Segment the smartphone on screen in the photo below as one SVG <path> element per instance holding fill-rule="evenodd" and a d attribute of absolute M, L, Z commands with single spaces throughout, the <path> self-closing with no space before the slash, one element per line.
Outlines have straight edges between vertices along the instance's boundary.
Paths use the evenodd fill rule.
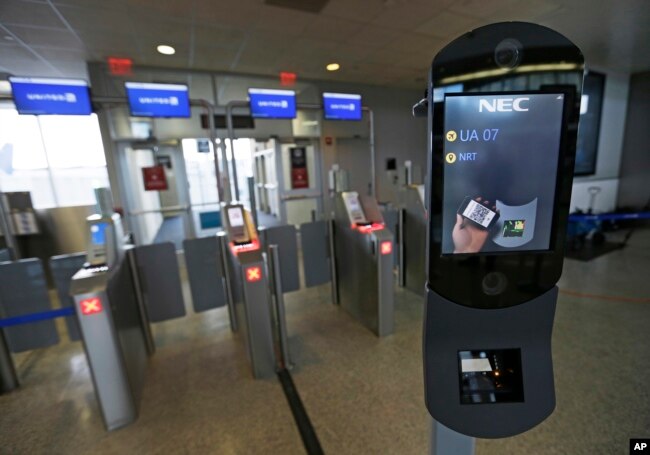
<path fill-rule="evenodd" d="M 227 208 L 227 213 L 229 222 L 230 232 L 232 236 L 232 241 L 236 244 L 241 244 L 250 243 L 251 240 L 246 227 L 243 209 L 241 206 L 235 206 Z"/>
<path fill-rule="evenodd" d="M 472 222 L 479 227 L 487 230 L 493 227 L 499 218 L 499 214 L 477 201 L 469 197 L 465 197 L 458 210 L 458 214 Z"/>

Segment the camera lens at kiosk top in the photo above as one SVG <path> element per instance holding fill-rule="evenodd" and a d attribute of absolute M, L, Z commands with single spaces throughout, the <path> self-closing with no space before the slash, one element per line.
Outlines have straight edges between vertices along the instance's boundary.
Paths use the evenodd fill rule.
<path fill-rule="evenodd" d="M 484 278 L 482 282 L 482 288 L 484 293 L 488 295 L 497 295 L 501 293 L 506 289 L 508 281 L 506 277 L 503 273 L 499 272 L 489 272 Z"/>
<path fill-rule="evenodd" d="M 496 46 L 494 54 L 494 59 L 497 66 L 506 69 L 513 69 L 518 66 L 521 60 L 522 52 L 522 45 L 516 39 L 507 39 L 502 41 Z"/>

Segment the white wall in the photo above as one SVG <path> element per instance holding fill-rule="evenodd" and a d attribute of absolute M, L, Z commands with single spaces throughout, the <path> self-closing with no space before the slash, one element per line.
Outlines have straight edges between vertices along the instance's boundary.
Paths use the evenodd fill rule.
<path fill-rule="evenodd" d="M 578 208 L 585 210 L 589 208 L 590 200 L 589 187 L 600 187 L 601 191 L 596 197 L 594 208 L 595 212 L 603 212 L 615 210 L 619 183 L 619 176 L 623 146 L 626 117 L 630 75 L 600 68 L 593 68 L 596 72 L 604 73 L 606 77 L 596 164 L 596 171 L 594 175 L 575 178 L 573 188 L 571 202 L 571 212 Z"/>

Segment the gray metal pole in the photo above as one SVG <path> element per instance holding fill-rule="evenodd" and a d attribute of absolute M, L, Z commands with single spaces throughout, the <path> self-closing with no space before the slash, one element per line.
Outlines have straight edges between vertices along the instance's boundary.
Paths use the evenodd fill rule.
<path fill-rule="evenodd" d="M 206 109 L 208 118 L 208 127 L 211 146 L 212 146 L 214 161 L 215 172 L 217 184 L 218 199 L 222 202 L 224 194 L 224 190 L 221 173 L 219 167 L 219 161 L 216 142 L 217 136 L 215 124 L 214 120 L 215 110 L 213 105 L 207 101 L 203 100 L 190 100 L 190 104 L 198 105 L 203 107 Z M 227 161 L 223 161 L 222 167 L 227 168 Z"/>
<path fill-rule="evenodd" d="M 229 170 L 227 158 L 227 152 L 226 147 L 225 140 L 221 140 L 219 145 L 219 149 L 221 154 L 222 166 L 222 178 L 223 192 L 221 201 L 226 204 L 232 202 L 232 192 L 231 187 Z"/>
<path fill-rule="evenodd" d="M 369 114 L 369 123 L 370 131 L 369 144 L 370 148 L 371 168 L 371 187 L 370 194 L 373 198 L 377 199 L 376 178 L 376 153 L 375 149 L 374 126 L 374 112 L 368 108 L 364 108 Z"/>
<path fill-rule="evenodd" d="M 21 258 L 21 253 L 11 226 L 10 216 L 6 202 L 6 196 L 0 191 L 0 225 L 11 260 L 17 260 Z"/>
<path fill-rule="evenodd" d="M 280 266 L 279 249 L 277 245 L 270 245 L 269 248 L 270 261 L 272 266 L 272 271 L 275 306 L 275 312 L 277 319 L 278 335 L 281 356 L 280 363 L 281 368 L 291 369 L 293 365 L 291 361 L 288 345 L 288 334 L 286 324 L 286 319 L 284 302 L 282 288 L 281 270 Z"/>
<path fill-rule="evenodd" d="M 248 177 L 247 180 L 249 192 L 249 196 L 250 206 L 254 224 L 256 231 L 259 227 L 256 200 L 255 184 L 254 177 Z"/>
<path fill-rule="evenodd" d="M 475 451 L 475 438 L 458 433 L 439 423 L 432 418 L 431 423 L 429 455 L 474 455 Z"/>
<path fill-rule="evenodd" d="M 228 256 L 228 241 L 225 233 L 217 236 L 219 243 L 221 254 L 221 261 L 224 278 L 224 288 L 226 292 L 226 299 L 228 308 L 231 331 L 236 332 L 238 331 L 238 326 L 235 304 L 231 287 L 232 283 L 230 275 L 230 270 L 228 264 L 229 259 Z"/>
<path fill-rule="evenodd" d="M 400 208 L 398 211 L 398 278 L 398 283 L 400 287 L 405 287 L 405 269 L 404 234 L 404 226 L 405 212 L 406 212 L 404 208 Z"/>
<path fill-rule="evenodd" d="M 232 116 L 232 110 L 234 106 L 241 106 L 243 102 L 235 101 L 230 101 L 226 106 L 226 120 L 228 136 L 232 158 L 232 172 L 235 194 L 235 200 L 239 201 L 240 196 L 239 195 L 238 177 L 237 175 L 235 154 L 234 147 L 234 130 Z M 245 105 L 249 105 L 246 102 Z"/>
<path fill-rule="evenodd" d="M 338 290 L 338 284 L 336 266 L 336 261 L 334 237 L 335 233 L 335 222 L 333 216 L 328 222 L 328 238 L 330 258 L 330 267 L 332 290 L 332 300 L 335 305 L 339 305 Z"/>
<path fill-rule="evenodd" d="M 193 217 L 192 206 L 193 205 L 189 204 L 184 209 L 185 213 L 183 217 L 184 218 L 185 238 L 188 239 L 192 239 L 196 238 L 196 231 Z"/>
<path fill-rule="evenodd" d="M 19 387 L 19 384 L 12 357 L 5 339 L 3 330 L 0 328 L 0 394 L 7 393 Z"/>

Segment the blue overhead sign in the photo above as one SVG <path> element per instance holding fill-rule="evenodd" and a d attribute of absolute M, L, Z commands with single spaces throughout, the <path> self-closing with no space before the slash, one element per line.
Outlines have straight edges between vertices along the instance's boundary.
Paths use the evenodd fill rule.
<path fill-rule="evenodd" d="M 323 93 L 323 106 L 325 119 L 332 120 L 361 120 L 362 114 L 361 95 L 357 94 L 329 93 Z"/>
<path fill-rule="evenodd" d="M 251 88 L 248 90 L 249 96 L 250 108 L 252 117 L 261 118 L 280 118 L 291 119 L 296 117 L 296 109 L 295 92 L 290 90 L 284 90 L 262 89 Z"/>
<path fill-rule="evenodd" d="M 127 96 L 131 113 L 134 116 L 147 117 L 181 117 L 185 118 L 190 117 L 189 91 L 187 85 L 178 84 L 142 83 L 136 82 L 125 82 Z"/>
<path fill-rule="evenodd" d="M 20 77 L 10 77 L 13 99 L 19 114 L 44 115 L 90 115 L 92 111 L 88 86 L 86 81 L 74 79 L 36 78 Z"/>

